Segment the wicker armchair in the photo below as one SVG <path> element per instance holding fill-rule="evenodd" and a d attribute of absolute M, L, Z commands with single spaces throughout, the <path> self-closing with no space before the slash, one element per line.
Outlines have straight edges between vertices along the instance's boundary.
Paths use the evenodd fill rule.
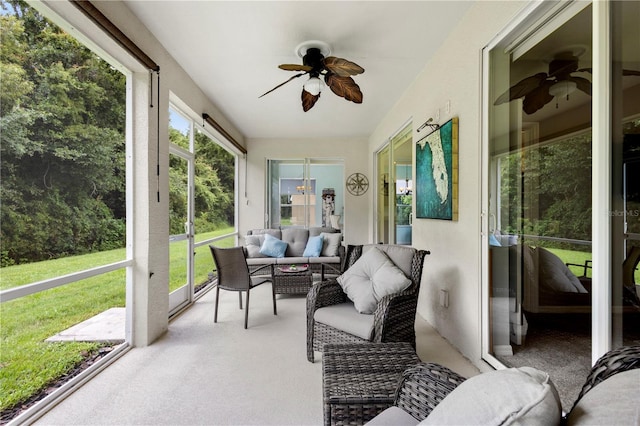
<path fill-rule="evenodd" d="M 396 390 L 394 403 L 394 407 L 383 412 L 366 424 L 374 426 L 390 424 L 399 425 L 416 425 L 427 417 L 438 404 L 451 392 L 466 379 L 441 365 L 429 363 L 422 363 L 405 370 Z M 571 410 L 562 420 L 562 424 L 593 424 L 593 418 L 582 418 L 583 413 L 574 413 L 581 399 L 596 386 L 616 374 L 640 368 L 640 346 L 629 346 L 613 350 L 601 357 L 593 367 L 582 389 Z M 611 397 L 621 399 L 637 407 L 638 394 L 631 395 L 622 394 Z M 608 417 L 607 424 L 625 424 L 625 420 L 617 419 L 613 417 Z"/>
<path fill-rule="evenodd" d="M 369 339 L 357 336 L 343 330 L 315 320 L 314 315 L 318 309 L 350 302 L 335 278 L 314 284 L 307 295 L 307 357 L 310 362 L 314 362 L 314 351 L 322 351 L 324 343 L 409 342 L 415 347 L 415 318 L 418 294 L 422 275 L 424 259 L 429 252 L 405 246 L 379 244 L 377 245 L 348 245 L 341 270 L 344 272 L 355 263 L 365 251 L 375 246 L 387 254 L 390 258 L 411 280 L 410 287 L 400 292 L 386 296 L 378 303 L 373 316 L 373 330 Z"/>

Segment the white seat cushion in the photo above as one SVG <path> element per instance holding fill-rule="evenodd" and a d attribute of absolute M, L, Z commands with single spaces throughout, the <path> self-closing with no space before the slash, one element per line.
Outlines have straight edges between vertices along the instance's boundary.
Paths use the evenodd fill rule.
<path fill-rule="evenodd" d="M 373 331 L 374 323 L 374 316 L 372 315 L 358 313 L 352 302 L 346 302 L 341 304 L 333 305 L 321 308 L 315 311 L 314 316 L 314 320 L 321 323 L 359 337 L 366 340 L 370 340 Z"/>
<path fill-rule="evenodd" d="M 392 406 L 383 411 L 366 424 L 370 426 L 415 426 L 420 422 L 405 411 L 398 407 Z"/>

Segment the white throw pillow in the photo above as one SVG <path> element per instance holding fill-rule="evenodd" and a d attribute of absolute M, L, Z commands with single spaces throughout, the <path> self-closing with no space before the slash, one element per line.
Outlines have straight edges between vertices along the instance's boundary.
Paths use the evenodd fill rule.
<path fill-rule="evenodd" d="M 323 232 L 319 235 L 323 237 L 323 246 L 322 250 L 321 255 L 331 257 L 339 256 L 339 248 L 341 244 L 342 238 L 342 233 L 325 233 Z"/>
<path fill-rule="evenodd" d="M 378 302 L 384 297 L 404 290 L 411 285 L 411 280 L 381 251 L 374 247 L 366 252 L 343 274 L 336 279 L 354 305 L 358 312 L 371 315 L 375 310 Z"/>
<path fill-rule="evenodd" d="M 547 373 L 530 367 L 521 367 L 494 371 L 473 376 L 462 383 L 441 401 L 420 425 L 512 425 L 516 424 L 531 425 L 559 425 L 561 420 L 561 403 L 556 390 Z"/>

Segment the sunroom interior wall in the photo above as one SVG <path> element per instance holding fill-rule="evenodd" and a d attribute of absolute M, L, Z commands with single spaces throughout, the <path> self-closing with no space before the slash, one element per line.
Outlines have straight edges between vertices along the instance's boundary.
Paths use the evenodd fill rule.
<path fill-rule="evenodd" d="M 475 3 L 454 29 L 417 78 L 379 125 L 369 139 L 369 151 L 373 152 L 409 118 L 413 118 L 414 144 L 427 133 L 415 131 L 430 117 L 441 125 L 454 116 L 459 117 L 459 220 L 451 221 L 415 218 L 415 205 L 413 225 L 413 247 L 431 250 L 431 255 L 426 258 L 417 314 L 425 319 L 470 360 L 481 367 L 481 233 L 481 162 L 482 68 L 481 55 L 483 47 L 504 28 L 528 2 L 483 1 Z M 449 307 L 445 308 L 439 305 L 439 294 L 441 289 L 449 292 Z M 369 208 L 369 221 L 373 220 L 373 208 Z M 374 166 L 370 160 L 369 170 Z"/>
<path fill-rule="evenodd" d="M 370 157 L 366 155 L 367 137 L 345 138 L 271 139 L 247 139 L 247 150 L 246 175 L 244 162 L 240 162 L 240 173 L 239 200 L 240 204 L 239 221 L 239 233 L 242 238 L 248 230 L 265 227 L 265 216 L 267 199 L 266 190 L 266 159 L 280 159 L 278 160 L 311 158 L 318 159 L 344 159 L 344 178 L 355 172 L 365 173 L 371 182 L 371 176 L 366 172 Z M 361 244 L 369 242 L 368 232 L 370 227 L 367 218 L 367 212 L 372 202 L 372 191 L 370 187 L 364 195 L 354 196 L 345 191 L 344 216 L 341 220 L 344 231 L 344 244 Z M 243 184 L 246 177 L 247 186 Z"/>
<path fill-rule="evenodd" d="M 159 100 L 157 96 L 157 77 L 153 77 L 153 108 L 149 107 L 148 86 L 148 77 L 124 50 L 117 47 L 105 34 L 79 13 L 69 2 L 45 1 L 46 5 L 84 33 L 87 38 L 96 44 L 125 66 L 136 67 L 133 89 L 134 139 L 133 161 L 134 199 L 134 267 L 132 291 L 133 345 L 142 346 L 150 344 L 168 330 L 169 291 L 169 234 L 168 181 L 169 159 L 168 112 L 170 93 L 178 97 L 198 115 L 206 111 L 241 144 L 245 144 L 244 138 L 231 124 L 154 37 L 123 3 L 115 1 L 96 1 L 92 2 L 100 11 L 160 66 Z M 159 148 L 160 178 L 156 177 L 156 162 L 158 151 L 157 129 L 159 129 Z M 210 128 L 214 136 L 221 136 Z"/>

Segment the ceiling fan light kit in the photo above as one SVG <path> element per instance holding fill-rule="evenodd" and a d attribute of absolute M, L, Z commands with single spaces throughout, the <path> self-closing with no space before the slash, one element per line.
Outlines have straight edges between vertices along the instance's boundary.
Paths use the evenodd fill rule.
<path fill-rule="evenodd" d="M 305 91 L 306 91 L 312 95 L 315 96 L 319 95 L 325 85 L 320 78 L 316 77 L 310 77 L 308 81 L 303 85 Z"/>
<path fill-rule="evenodd" d="M 333 93 L 349 101 L 359 104 L 363 102 L 363 96 L 359 87 L 351 77 L 363 73 L 364 69 L 358 65 L 345 59 L 329 56 L 331 48 L 327 43 L 316 40 L 312 40 L 301 43 L 296 47 L 295 52 L 303 61 L 302 65 L 296 64 L 283 64 L 278 67 L 286 71 L 298 71 L 300 72 L 259 97 L 263 97 L 287 83 L 299 77 L 306 75 L 310 77 L 303 85 L 301 96 L 302 105 L 305 112 L 312 108 L 319 98 L 320 94 L 326 83 Z M 324 76 L 324 84 L 321 79 L 320 75 Z"/>
<path fill-rule="evenodd" d="M 566 97 L 568 101 L 569 95 L 577 90 L 577 84 L 573 81 L 561 81 L 552 85 L 549 89 L 549 94 L 557 98 L 560 97 Z"/>

